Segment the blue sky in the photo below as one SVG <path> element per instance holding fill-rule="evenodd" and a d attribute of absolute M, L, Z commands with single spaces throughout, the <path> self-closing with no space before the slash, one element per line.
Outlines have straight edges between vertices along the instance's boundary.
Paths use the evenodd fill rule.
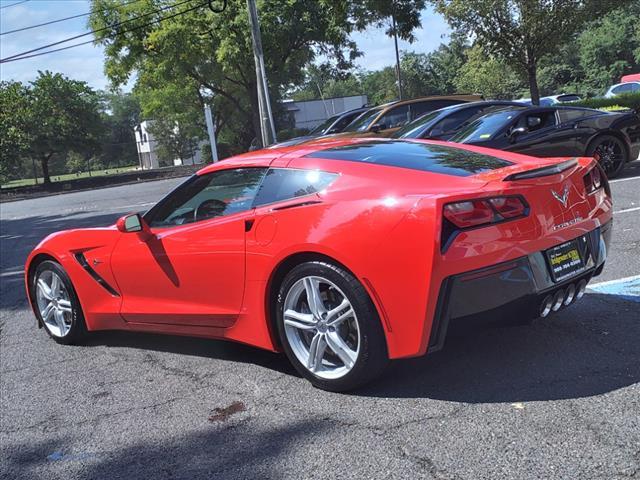
<path fill-rule="evenodd" d="M 0 65 L 0 79 L 27 82 L 34 79 L 37 75 L 38 70 L 49 70 L 62 73 L 71 78 L 88 82 L 92 87 L 101 89 L 107 86 L 108 82 L 103 72 L 103 50 L 90 44 L 65 51 Z M 30 25 L 88 12 L 91 4 L 88 0 L 30 0 L 25 3 L 0 10 L 0 31 L 4 32 Z M 72 36 L 87 32 L 86 17 L 76 19 L 22 32 L 0 36 L 0 57 L 6 57 Z M 358 65 L 364 69 L 373 70 L 395 63 L 393 41 L 384 34 L 384 29 L 370 29 L 352 36 L 365 55 L 358 60 Z M 413 44 L 400 41 L 400 49 L 419 52 L 428 52 L 437 48 L 439 44 L 446 40 L 449 29 L 442 17 L 427 8 L 422 15 L 422 28 L 414 32 L 417 39 Z M 0 0 L 0 6 L 7 6 L 21 0 Z M 91 37 L 85 37 L 74 42 L 86 41 Z"/>

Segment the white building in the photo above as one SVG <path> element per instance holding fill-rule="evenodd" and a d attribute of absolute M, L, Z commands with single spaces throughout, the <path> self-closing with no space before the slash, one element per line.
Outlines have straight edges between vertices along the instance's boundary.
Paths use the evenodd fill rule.
<path fill-rule="evenodd" d="M 330 117 L 339 113 L 361 107 L 368 103 L 368 99 L 366 95 L 358 95 L 354 96 L 339 97 L 316 100 L 302 101 L 284 100 L 283 105 L 289 114 L 291 118 L 292 127 L 299 128 L 311 129 L 318 125 Z"/>
<path fill-rule="evenodd" d="M 165 162 L 164 164 L 158 156 L 158 143 L 149 129 L 150 129 L 154 121 L 148 120 L 142 122 L 134 128 L 135 136 L 140 168 L 144 170 L 157 168 L 172 165 L 176 166 L 183 165 L 190 165 L 203 163 L 202 150 L 202 146 L 208 142 L 205 141 L 200 142 L 196 148 L 192 157 L 182 159 L 178 158 L 174 159 L 169 163 Z"/>

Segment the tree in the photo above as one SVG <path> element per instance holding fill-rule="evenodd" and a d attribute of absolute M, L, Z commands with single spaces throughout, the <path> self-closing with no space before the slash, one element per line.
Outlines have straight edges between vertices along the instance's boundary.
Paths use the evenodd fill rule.
<path fill-rule="evenodd" d="M 113 167 L 133 165 L 138 163 L 138 157 L 135 142 L 134 128 L 141 122 L 141 109 L 138 97 L 130 93 L 126 93 L 116 90 L 112 92 L 102 92 L 104 133 L 100 137 L 100 152 L 98 160 L 107 168 Z"/>
<path fill-rule="evenodd" d="M 578 37 L 579 53 L 579 62 L 585 74 L 585 82 L 596 92 L 601 93 L 610 85 L 618 82 L 621 76 L 628 73 L 636 73 L 640 68 L 640 3 L 635 2 L 627 7 L 615 10 L 590 24 Z"/>
<path fill-rule="evenodd" d="M 190 85 L 189 95 L 199 103 L 212 102 L 215 110 L 226 121 L 224 128 L 234 131 L 229 135 L 247 147 L 255 137 L 260 138 L 255 73 L 247 11 L 245 2 L 227 2 L 223 13 L 213 13 L 205 6 L 182 5 L 163 12 L 157 12 L 158 1 L 143 0 L 122 6 L 108 0 L 93 0 L 90 24 L 93 29 L 102 29 L 96 40 L 105 47 L 106 73 L 115 84 L 122 84 L 135 72 L 141 85 Z M 365 8 L 363 4 L 379 5 L 387 2 L 350 2 L 346 0 L 270 0 L 258 2 L 265 62 L 272 100 L 275 104 L 283 91 L 303 80 L 303 68 L 320 55 L 331 59 L 337 70 L 348 70 L 359 53 L 355 45 L 349 38 L 350 33 L 382 18 L 385 13 Z M 415 25 L 419 24 L 419 10 L 416 3 L 405 0 L 400 3 L 398 20 L 401 35 L 408 36 Z M 125 28 L 117 24 L 127 20 Z M 170 15 L 178 16 L 159 21 Z"/>
<path fill-rule="evenodd" d="M 473 36 L 478 44 L 484 49 L 485 53 L 503 61 L 517 71 L 525 74 L 528 81 L 531 98 L 534 104 L 539 104 L 538 68 L 540 60 L 546 56 L 556 53 L 563 44 L 571 40 L 579 29 L 589 18 L 609 11 L 613 5 L 619 5 L 621 1 L 609 0 L 431 0 L 439 13 L 443 14 L 452 27 L 458 31 Z"/>
<path fill-rule="evenodd" d="M 38 78 L 32 82 L 28 94 L 28 105 L 25 134 L 28 140 L 28 154 L 40 163 L 45 184 L 50 183 L 49 162 L 54 154 L 65 154 L 72 150 L 89 156 L 96 153 L 99 147 L 98 138 L 102 129 L 99 96 L 84 82 L 72 80 L 60 74 L 48 72 L 39 72 Z"/>
<path fill-rule="evenodd" d="M 28 151 L 29 143 L 27 114 L 28 110 L 28 90 L 20 82 L 0 82 L 0 132 L 3 132 L 0 136 L 0 181 L 4 182 L 12 173 L 21 170 L 23 158 Z"/>
<path fill-rule="evenodd" d="M 476 45 L 470 48 L 465 54 L 466 60 L 459 70 L 454 78 L 458 91 L 482 94 L 485 98 L 494 99 L 511 99 L 519 96 L 526 87 L 520 76 L 515 73 L 511 67 L 504 62 L 490 56 L 488 57 L 480 46 Z"/>

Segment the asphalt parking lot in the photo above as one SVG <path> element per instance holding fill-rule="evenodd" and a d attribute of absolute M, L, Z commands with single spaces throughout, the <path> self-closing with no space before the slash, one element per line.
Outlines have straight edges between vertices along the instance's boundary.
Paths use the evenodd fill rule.
<path fill-rule="evenodd" d="M 376 478 L 475 479 L 640 479 L 640 297 L 619 294 L 619 290 L 592 290 L 576 305 L 532 326 L 492 328 L 449 338 L 444 351 L 427 357 L 395 363 L 381 381 L 352 394 L 332 394 L 315 389 L 296 375 L 283 356 L 219 341 L 112 332 L 95 333 L 84 346 L 59 346 L 37 329 L 23 292 L 22 269 L 27 254 L 46 234 L 60 229 L 111 224 L 122 213 L 145 210 L 179 181 L 173 179 L 1 204 L 0 390 L 0 477 L 15 479 L 113 479 Z M 604 273 L 593 282 L 611 281 L 640 274 L 640 160 L 629 166 L 622 178 L 612 183 L 616 210 L 613 243 Z"/>

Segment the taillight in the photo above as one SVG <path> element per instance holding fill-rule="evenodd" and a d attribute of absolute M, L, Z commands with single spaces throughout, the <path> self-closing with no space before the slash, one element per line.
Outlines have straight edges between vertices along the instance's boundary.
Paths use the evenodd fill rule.
<path fill-rule="evenodd" d="M 587 173 L 583 178 L 585 186 L 586 192 L 589 194 L 593 193 L 603 187 L 604 181 L 603 176 L 598 165 L 597 165 Z"/>
<path fill-rule="evenodd" d="M 458 233 L 464 230 L 491 225 L 524 217 L 528 215 L 528 206 L 525 200 L 520 196 L 499 196 L 488 198 L 478 199 L 449 203 L 444 205 L 443 212 L 444 220 L 441 235 L 441 249 L 444 253 Z"/>
<path fill-rule="evenodd" d="M 527 212 L 527 206 L 521 196 L 502 196 L 497 197 L 450 203 L 445 205 L 443 213 L 444 217 L 460 229 L 472 228 L 476 227 L 500 222 L 526 216 Z"/>

